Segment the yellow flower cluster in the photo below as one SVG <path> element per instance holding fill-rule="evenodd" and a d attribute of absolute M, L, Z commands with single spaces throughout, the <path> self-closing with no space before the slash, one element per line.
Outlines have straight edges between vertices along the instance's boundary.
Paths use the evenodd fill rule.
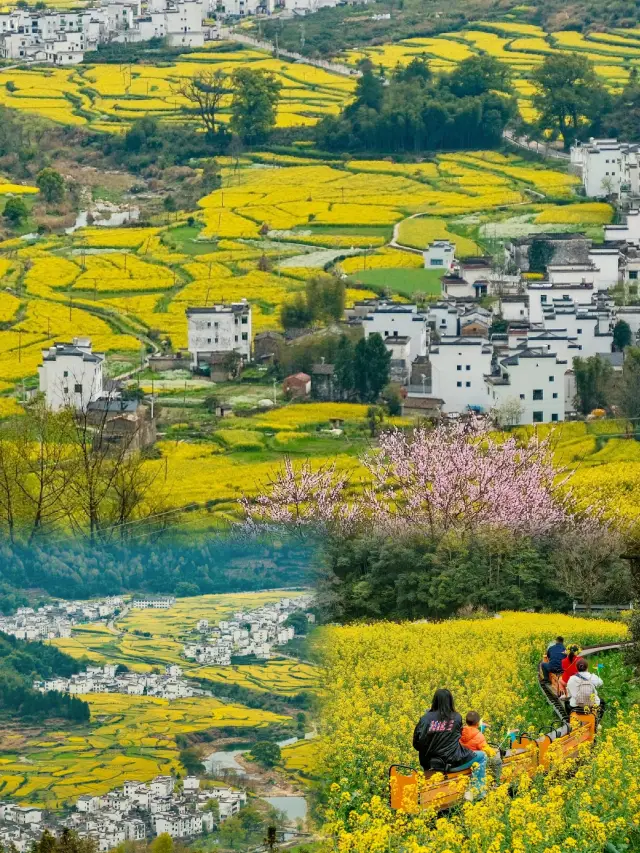
<path fill-rule="evenodd" d="M 398 230 L 398 243 L 425 250 L 427 244 L 435 240 L 449 240 L 456 244 L 456 256 L 461 258 L 482 254 L 476 243 L 472 240 L 449 231 L 446 220 L 424 216 L 407 219 L 402 222 Z"/>
<path fill-rule="evenodd" d="M 613 208 L 607 203 L 587 202 L 583 204 L 571 204 L 563 206 L 552 206 L 545 209 L 536 217 L 535 222 L 540 224 L 547 223 L 605 224 L 611 222 L 613 214 Z"/>

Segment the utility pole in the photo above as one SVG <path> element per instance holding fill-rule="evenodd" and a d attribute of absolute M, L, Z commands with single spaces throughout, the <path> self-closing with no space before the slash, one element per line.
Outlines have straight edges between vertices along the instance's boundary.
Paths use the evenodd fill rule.
<path fill-rule="evenodd" d="M 275 378 L 273 381 L 273 399 L 274 405 L 277 405 L 277 381 Z"/>

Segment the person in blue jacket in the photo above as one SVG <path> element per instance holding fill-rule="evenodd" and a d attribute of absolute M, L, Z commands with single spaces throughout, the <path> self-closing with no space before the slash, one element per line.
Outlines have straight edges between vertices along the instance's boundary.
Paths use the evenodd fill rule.
<path fill-rule="evenodd" d="M 552 672 L 558 674 L 562 674 L 562 660 L 566 657 L 567 653 L 564 643 L 564 637 L 558 636 L 554 642 L 548 646 L 546 653 L 548 660 L 541 664 L 543 679 L 544 683 L 549 683 L 549 677 Z"/>

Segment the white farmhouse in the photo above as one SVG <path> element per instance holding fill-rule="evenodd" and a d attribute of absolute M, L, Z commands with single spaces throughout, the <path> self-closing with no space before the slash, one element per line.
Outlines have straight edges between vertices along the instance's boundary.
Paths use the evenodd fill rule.
<path fill-rule="evenodd" d="M 639 147 L 635 145 L 620 142 L 616 139 L 592 139 L 588 143 L 571 147 L 571 165 L 581 176 L 586 195 L 590 197 L 602 197 L 613 195 L 619 197 L 630 194 L 638 195 L 638 180 Z"/>
<path fill-rule="evenodd" d="M 440 269 L 444 272 L 452 272 L 455 262 L 455 244 L 447 240 L 436 240 L 429 244 L 423 253 L 424 265 L 425 269 Z"/>
<path fill-rule="evenodd" d="M 45 396 L 47 406 L 56 411 L 69 406 L 77 411 L 86 411 L 88 404 L 100 398 L 103 393 L 103 366 L 105 359 L 104 353 L 93 353 L 90 338 L 75 337 L 72 343 L 55 343 L 48 349 L 42 351 L 43 363 L 39 367 L 39 389 Z"/>
<path fill-rule="evenodd" d="M 491 372 L 492 348 L 488 340 L 476 337 L 458 337 L 448 338 L 443 336 L 438 344 L 430 348 L 429 357 L 432 373 L 432 396 L 444 400 L 443 412 L 464 412 L 470 408 L 482 411 L 486 409 L 487 402 L 483 376 Z"/>
<path fill-rule="evenodd" d="M 428 343 L 427 319 L 425 315 L 419 312 L 416 304 L 402 304 L 385 302 L 380 304 L 362 319 L 365 337 L 368 338 L 371 334 L 378 333 L 385 341 L 390 338 L 404 338 L 408 339 L 407 355 L 410 362 L 414 361 L 416 357 L 426 355 Z"/>
<path fill-rule="evenodd" d="M 207 361 L 206 356 L 216 353 L 238 352 L 246 362 L 251 358 L 251 307 L 245 299 L 240 302 L 228 304 L 220 304 L 202 308 L 195 307 L 187 309 L 188 333 L 188 347 L 191 358 L 191 365 L 194 369 Z"/>
<path fill-rule="evenodd" d="M 526 424 L 564 421 L 565 407 L 565 373 L 567 369 L 567 362 L 559 359 L 555 353 L 542 348 L 524 348 L 500 360 L 497 372 L 485 376 L 486 408 L 491 409 L 500 409 L 508 405 L 512 405 L 520 410 L 519 423 Z"/>

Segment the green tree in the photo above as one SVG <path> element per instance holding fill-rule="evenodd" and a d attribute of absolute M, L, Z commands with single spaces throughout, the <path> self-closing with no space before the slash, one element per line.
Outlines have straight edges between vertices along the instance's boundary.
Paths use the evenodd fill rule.
<path fill-rule="evenodd" d="M 336 356 L 334 362 L 334 375 L 336 386 L 336 390 L 343 399 L 349 399 L 353 392 L 355 379 L 354 374 L 354 361 L 355 355 L 353 343 L 347 335 L 342 335 L 339 341 Z"/>
<path fill-rule="evenodd" d="M 355 99 L 350 107 L 348 108 L 349 112 L 356 112 L 360 107 L 364 107 L 379 112 L 382 106 L 384 94 L 384 80 L 381 76 L 374 73 L 372 65 L 367 62 L 361 64 L 362 73 L 357 82 L 355 92 Z"/>
<path fill-rule="evenodd" d="M 173 853 L 174 845 L 172 837 L 167 833 L 162 833 L 153 840 L 150 846 L 150 853 Z"/>
<path fill-rule="evenodd" d="M 367 414 L 367 420 L 369 425 L 370 435 L 373 439 L 376 436 L 378 427 L 383 423 L 385 414 L 384 409 L 380 406 L 373 405 L 368 407 Z"/>
<path fill-rule="evenodd" d="M 382 338 L 379 334 L 375 333 L 370 335 L 367 341 L 368 379 L 368 393 L 369 399 L 373 402 L 377 401 L 384 387 L 388 384 L 390 376 L 390 368 L 391 354 L 387 349 Z"/>
<path fill-rule="evenodd" d="M 65 189 L 65 183 L 61 174 L 54 169 L 48 167 L 41 170 L 36 177 L 36 183 L 42 195 L 47 203 L 59 203 L 64 199 Z"/>
<path fill-rule="evenodd" d="M 622 374 L 617 384 L 614 396 L 615 402 L 624 416 L 628 418 L 640 418 L 640 348 L 630 346 L 626 348 Z"/>
<path fill-rule="evenodd" d="M 28 209 L 24 201 L 18 197 L 13 197 L 8 199 L 5 205 L 3 215 L 12 225 L 16 226 L 22 223 L 28 216 Z"/>
<path fill-rule="evenodd" d="M 189 747 L 180 751 L 180 761 L 188 775 L 198 775 L 203 773 L 205 768 L 197 751 L 193 748 Z"/>
<path fill-rule="evenodd" d="M 244 67 L 239 69 L 233 74 L 232 81 L 233 94 L 230 125 L 232 131 L 239 136 L 242 141 L 248 144 L 264 143 L 275 126 L 278 102 L 280 97 L 281 83 L 270 73 Z"/>
<path fill-rule="evenodd" d="M 532 75 L 532 79 L 538 88 L 532 99 L 533 106 L 539 112 L 538 124 L 541 130 L 549 130 L 560 135 L 563 139 L 565 150 L 569 148 L 573 141 L 585 133 L 589 133 L 593 124 L 605 113 L 609 98 L 593 64 L 586 55 L 575 52 L 549 54 Z"/>
<path fill-rule="evenodd" d="M 305 286 L 306 302 L 313 321 L 317 321 L 327 323 L 341 320 L 344 313 L 345 301 L 345 285 L 343 280 L 336 276 L 326 275 L 317 275 L 309 278 L 306 282 Z"/>
<path fill-rule="evenodd" d="M 307 328 L 311 325 L 313 318 L 312 314 L 302 293 L 297 293 L 294 297 L 292 301 L 283 303 L 281 307 L 280 314 L 281 324 L 284 329 Z"/>
<path fill-rule="evenodd" d="M 533 239 L 529 247 L 528 251 L 529 271 L 546 274 L 547 266 L 553 258 L 554 252 L 554 247 L 549 241 L 542 239 Z"/>
<path fill-rule="evenodd" d="M 253 760 L 267 768 L 274 767 L 281 759 L 281 751 L 279 745 L 275 742 L 264 740 L 259 740 L 251 747 L 250 754 Z"/>
<path fill-rule="evenodd" d="M 379 333 L 373 333 L 367 338 L 360 339 L 355 347 L 354 358 L 354 387 L 361 401 L 375 403 L 378 399 L 382 390 L 389 383 L 391 354 L 387 349 Z"/>
<path fill-rule="evenodd" d="M 507 91 L 510 81 L 510 74 L 508 66 L 504 63 L 489 55 L 473 56 L 460 62 L 449 77 L 449 84 L 453 92 L 459 97 L 475 97 L 486 93 L 492 90 Z"/>
<path fill-rule="evenodd" d="M 609 405 L 612 389 L 613 370 L 611 364 L 603 359 L 598 354 L 585 359 L 578 357 L 573 359 L 573 367 L 576 385 L 576 396 L 574 404 L 581 413 L 586 415 L 597 408 L 605 408 Z"/>
<path fill-rule="evenodd" d="M 629 324 L 623 320 L 619 320 L 615 325 L 613 329 L 613 345 L 616 351 L 622 351 L 632 343 L 632 333 Z"/>

